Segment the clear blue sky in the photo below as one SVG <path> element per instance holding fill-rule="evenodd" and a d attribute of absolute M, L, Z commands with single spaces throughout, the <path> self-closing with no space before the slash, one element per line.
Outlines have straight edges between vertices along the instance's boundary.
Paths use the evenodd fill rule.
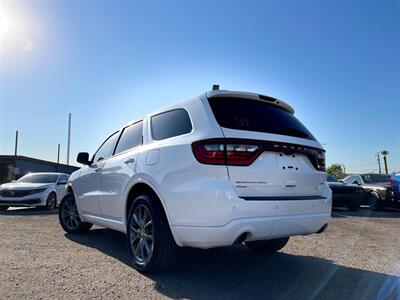
<path fill-rule="evenodd" d="M 298 116 L 326 148 L 328 164 L 337 162 L 345 164 L 348 171 L 356 172 L 377 170 L 375 152 L 385 149 L 389 150 L 389 167 L 400 171 L 400 1 L 294 1 L 262 1 L 252 2 L 210 1 L 93 2 L 77 3 L 44 1 L 33 3 L 25 2 L 0 4 L 6 27 L 1 33 L 0 121 L 0 154 L 13 154 L 15 129 L 20 131 L 19 154 L 56 161 L 57 143 L 62 145 L 62 162 L 66 160 L 67 115 L 70 111 L 73 117 L 71 159 L 74 163 L 77 152 L 86 151 L 93 153 L 107 135 L 130 120 L 135 119 L 159 107 L 210 89 L 213 83 L 219 83 L 223 89 L 253 91 L 283 99 L 294 107 Z"/>

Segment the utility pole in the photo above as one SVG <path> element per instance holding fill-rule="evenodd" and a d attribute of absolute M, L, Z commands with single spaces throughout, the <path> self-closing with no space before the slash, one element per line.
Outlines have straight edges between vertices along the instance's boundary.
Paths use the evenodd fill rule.
<path fill-rule="evenodd" d="M 379 152 L 376 154 L 378 163 L 379 170 L 379 174 L 381 174 L 381 169 L 380 156 L 380 152 Z"/>
<path fill-rule="evenodd" d="M 18 144 L 18 130 L 16 130 L 15 143 L 15 149 L 14 154 L 15 158 L 17 156 Z"/>
<path fill-rule="evenodd" d="M 66 164 L 69 165 L 70 150 L 70 146 L 71 130 L 71 113 L 69 113 L 68 120 L 68 132 L 67 149 L 67 159 Z"/>
<path fill-rule="evenodd" d="M 57 164 L 56 169 L 58 172 L 59 165 L 60 151 L 60 143 L 58 144 L 57 157 Z"/>

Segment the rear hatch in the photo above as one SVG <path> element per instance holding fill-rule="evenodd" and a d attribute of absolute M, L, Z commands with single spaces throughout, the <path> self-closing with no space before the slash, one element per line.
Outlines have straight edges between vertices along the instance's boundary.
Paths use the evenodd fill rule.
<path fill-rule="evenodd" d="M 293 109 L 279 100 L 263 96 L 249 98 L 239 97 L 234 97 L 227 95 L 222 96 L 218 95 L 208 98 L 211 109 L 225 137 L 223 142 L 226 151 L 228 172 L 231 183 L 239 196 L 248 200 L 257 200 L 280 199 L 284 200 L 301 199 L 311 199 L 318 198 L 322 193 L 326 179 L 325 168 L 325 156 L 324 151 L 314 137 L 307 129 L 293 114 Z"/>

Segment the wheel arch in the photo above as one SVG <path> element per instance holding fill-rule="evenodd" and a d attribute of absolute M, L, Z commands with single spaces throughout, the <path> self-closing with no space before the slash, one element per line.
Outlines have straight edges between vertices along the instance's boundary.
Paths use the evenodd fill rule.
<path fill-rule="evenodd" d="M 52 189 L 48 192 L 48 197 L 50 194 L 54 194 L 57 200 L 58 198 L 58 196 L 56 190 Z"/>
<path fill-rule="evenodd" d="M 142 179 L 133 184 L 129 189 L 127 193 L 125 205 L 124 216 L 125 225 L 127 226 L 128 222 L 128 216 L 130 207 L 134 200 L 137 196 L 143 193 L 154 196 L 154 198 L 158 201 L 162 208 L 175 241 L 179 245 L 180 245 L 179 241 L 175 235 L 173 229 L 171 225 L 170 217 L 168 211 L 164 202 L 152 184 L 146 180 Z"/>
<path fill-rule="evenodd" d="M 154 196 L 161 205 L 163 208 L 164 212 L 167 216 L 168 221 L 169 220 L 167 212 L 164 204 L 157 192 L 156 192 L 154 187 L 148 182 L 143 180 L 139 180 L 139 181 L 134 183 L 129 189 L 127 193 L 125 205 L 124 216 L 125 223 L 127 224 L 128 215 L 130 207 L 135 198 L 139 195 L 143 193 Z"/>
<path fill-rule="evenodd" d="M 378 191 L 374 190 L 370 190 L 368 193 L 369 196 L 373 194 L 377 196 L 379 201 L 380 199 L 381 201 L 381 197 Z"/>
<path fill-rule="evenodd" d="M 66 188 L 66 193 L 73 193 L 74 192 L 71 184 L 68 184 Z"/>

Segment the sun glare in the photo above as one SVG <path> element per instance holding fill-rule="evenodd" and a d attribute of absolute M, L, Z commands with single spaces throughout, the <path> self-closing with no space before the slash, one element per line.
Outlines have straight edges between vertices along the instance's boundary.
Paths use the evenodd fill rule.
<path fill-rule="evenodd" d="M 13 25 L 10 16 L 7 15 L 4 10 L 0 7 L 0 32 L 2 39 L 4 36 L 12 33 Z"/>
<path fill-rule="evenodd" d="M 0 6 L 0 43 L 4 51 L 4 46 L 10 50 L 18 49 L 26 51 L 31 51 L 34 45 L 34 42 L 32 34 L 32 28 L 29 27 L 26 19 L 21 12 L 5 10 L 4 7 Z"/>

